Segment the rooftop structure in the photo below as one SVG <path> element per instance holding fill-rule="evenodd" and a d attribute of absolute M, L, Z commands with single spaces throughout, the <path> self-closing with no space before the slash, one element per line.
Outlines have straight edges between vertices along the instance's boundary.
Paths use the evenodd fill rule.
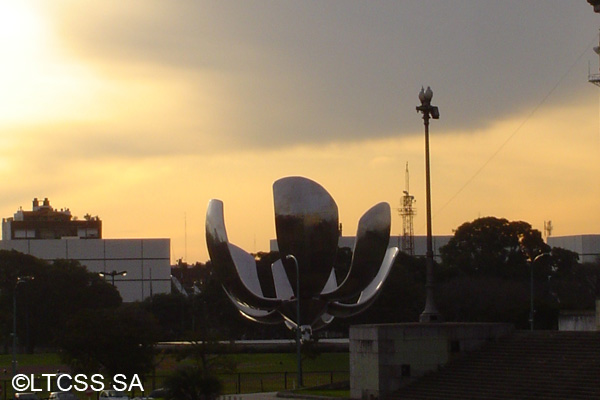
<path fill-rule="evenodd" d="M 21 208 L 16 212 L 12 218 L 3 218 L 2 223 L 2 240 L 45 239 L 78 238 L 85 239 L 98 239 L 102 237 L 102 222 L 97 216 L 93 217 L 88 214 L 85 215 L 83 220 L 79 220 L 75 217 L 73 217 L 69 209 L 55 209 L 51 206 L 48 198 L 44 199 L 41 205 L 38 199 L 34 197 L 31 211 L 25 211 Z"/>

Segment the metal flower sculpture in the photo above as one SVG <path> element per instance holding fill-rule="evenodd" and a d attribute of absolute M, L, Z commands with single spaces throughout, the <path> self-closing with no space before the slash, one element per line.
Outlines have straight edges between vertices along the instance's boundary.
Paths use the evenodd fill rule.
<path fill-rule="evenodd" d="M 336 317 L 348 317 L 362 312 L 373 303 L 389 273 L 398 251 L 396 247 L 388 248 L 391 222 L 391 213 L 389 203 L 379 203 L 367 211 L 359 221 L 351 265 L 346 276 L 338 283 L 334 268 L 339 236 L 338 210 L 335 201 L 324 188 L 314 181 L 301 177 L 287 177 L 276 181 L 273 185 L 277 241 L 281 258 L 271 265 L 276 297 L 265 297 L 259 281 L 255 259 L 245 251 L 229 242 L 225 227 L 222 201 L 214 199 L 209 202 L 206 219 L 206 238 L 210 258 L 226 293 L 242 315 L 252 320 L 266 324 L 285 323 L 291 330 L 300 326 L 302 331 L 307 332 L 324 327 Z"/>

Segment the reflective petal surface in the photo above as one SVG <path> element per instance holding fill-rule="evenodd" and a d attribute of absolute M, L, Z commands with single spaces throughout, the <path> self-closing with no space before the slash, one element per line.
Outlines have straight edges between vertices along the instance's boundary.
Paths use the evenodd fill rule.
<path fill-rule="evenodd" d="M 228 293 L 226 289 L 223 289 L 229 298 L 236 307 L 242 316 L 250 320 L 261 323 L 266 324 L 278 324 L 283 322 L 283 318 L 280 313 L 274 310 L 272 311 L 266 311 L 258 309 L 251 308 L 244 305 L 240 303 Z"/>
<path fill-rule="evenodd" d="M 318 295 L 322 290 L 328 279 L 335 260 L 339 236 L 338 217 L 338 209 L 334 200 L 322 186 L 311 180 L 301 177 L 287 177 L 276 181 L 273 186 L 276 231 L 279 251 L 283 259 L 286 255 L 294 255 L 298 261 L 300 272 L 300 297 L 304 299 Z M 291 283 L 296 281 L 296 270 L 293 260 L 284 260 L 285 270 Z M 296 289 L 293 284 L 294 294 Z"/>
<path fill-rule="evenodd" d="M 291 300 L 294 296 L 294 292 L 291 284 L 286 274 L 281 260 L 277 260 L 276 262 L 272 264 L 272 272 L 274 283 L 276 295 L 277 299 L 287 300 Z"/>
<path fill-rule="evenodd" d="M 334 267 L 339 239 L 339 222 L 337 205 L 327 191 L 316 182 L 302 177 L 287 177 L 273 183 L 276 229 L 280 258 L 271 265 L 272 274 L 276 298 L 265 298 L 254 257 L 228 241 L 224 220 L 223 203 L 219 200 L 210 200 L 206 217 L 206 236 L 208 251 L 217 276 L 228 296 L 242 316 L 257 322 L 269 324 L 284 323 L 289 329 L 296 329 L 299 324 L 304 336 L 309 337 L 312 331 L 324 327 L 333 321 L 334 317 L 347 317 L 360 313 L 373 304 L 388 276 L 398 252 L 397 248 L 388 248 L 391 222 L 391 211 L 388 203 L 379 203 L 367 211 L 359 221 L 350 269 L 339 286 Z M 298 319 L 298 304 L 301 308 Z"/>
<path fill-rule="evenodd" d="M 224 224 L 223 209 L 223 203 L 219 200 L 212 199 L 209 203 L 206 220 L 206 235 L 208 251 L 218 277 L 229 295 L 241 304 L 252 308 L 275 309 L 282 301 L 263 297 L 258 281 L 257 274 L 255 281 L 256 266 L 253 258 L 242 250 L 228 242 Z"/>
<path fill-rule="evenodd" d="M 395 259 L 399 251 L 397 247 L 387 248 L 383 262 L 376 276 L 362 292 L 356 304 L 348 304 L 337 302 L 329 303 L 327 311 L 330 314 L 336 317 L 348 317 L 359 313 L 367 309 L 376 299 L 393 265 Z"/>
<path fill-rule="evenodd" d="M 389 204 L 385 203 L 379 203 L 371 208 L 363 215 L 359 221 L 350 270 L 346 278 L 336 290 L 322 293 L 322 297 L 326 299 L 340 299 L 342 300 L 354 297 L 363 291 L 371 282 L 379 270 L 389 243 L 391 224 L 391 212 Z"/>

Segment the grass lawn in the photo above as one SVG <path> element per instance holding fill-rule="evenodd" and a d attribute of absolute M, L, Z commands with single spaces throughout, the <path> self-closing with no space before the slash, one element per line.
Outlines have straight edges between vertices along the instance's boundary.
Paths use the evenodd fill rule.
<path fill-rule="evenodd" d="M 218 375 L 224 386 L 224 393 L 247 393 L 254 392 L 288 390 L 296 387 L 297 360 L 295 353 L 237 353 L 218 357 L 228 358 L 226 364 L 232 366 L 233 370 L 222 370 Z M 302 365 L 304 386 L 315 386 L 347 380 L 349 367 L 349 353 L 323 353 L 312 359 L 305 358 Z M 157 375 L 167 375 L 179 364 L 191 362 L 188 360 L 177 363 L 174 358 L 169 357 L 165 359 L 157 371 Z"/>
<path fill-rule="evenodd" d="M 17 356 L 18 366 L 50 366 L 61 365 L 62 363 L 58 354 L 54 353 L 42 353 L 38 354 L 18 354 Z M 12 354 L 2 354 L 0 357 L 0 370 L 5 368 L 9 371 L 12 367 Z M 47 372 L 53 372 L 52 370 Z"/>
<path fill-rule="evenodd" d="M 333 397 L 346 398 L 350 398 L 350 390 L 322 390 L 302 389 L 304 390 L 299 390 L 294 393 L 322 396 Z"/>
<path fill-rule="evenodd" d="M 297 359 L 295 353 L 275 353 L 267 354 L 263 353 L 251 354 L 246 353 L 244 354 L 235 354 L 232 358 L 238 372 L 282 372 L 286 371 L 295 372 L 297 367 Z M 302 366 L 304 371 L 324 372 L 325 371 L 347 371 L 349 368 L 349 353 L 325 353 L 318 356 L 314 359 L 303 359 Z"/>

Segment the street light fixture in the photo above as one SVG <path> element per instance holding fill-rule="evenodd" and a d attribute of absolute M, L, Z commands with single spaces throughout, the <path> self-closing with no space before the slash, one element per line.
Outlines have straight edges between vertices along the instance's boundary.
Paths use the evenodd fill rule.
<path fill-rule="evenodd" d="M 433 296 L 433 267 L 434 263 L 433 256 L 432 231 L 431 214 L 430 171 L 429 148 L 429 118 L 439 119 L 439 108 L 431 105 L 433 93 L 429 86 L 426 91 L 422 87 L 418 97 L 422 105 L 416 107 L 417 112 L 422 112 L 425 129 L 425 145 L 426 167 L 426 204 L 427 226 L 427 241 L 426 264 L 426 303 L 425 308 L 419 318 L 420 322 L 439 322 L 441 317 L 436 307 Z"/>
<path fill-rule="evenodd" d="M 297 376 L 298 388 L 303 387 L 302 370 L 301 350 L 300 313 L 300 283 L 299 266 L 298 261 L 294 255 L 290 254 L 286 256 L 286 260 L 292 259 L 294 262 L 297 274 L 296 275 L 296 289 L 297 315 L 296 336 L 297 358 Z"/>
<path fill-rule="evenodd" d="M 109 276 L 112 278 L 112 286 L 115 286 L 115 279 L 114 281 L 115 276 L 125 276 L 127 275 L 127 271 L 122 271 L 116 272 L 118 271 L 114 270 L 110 272 L 99 272 L 98 275 L 102 277 Z"/>
<path fill-rule="evenodd" d="M 12 348 L 12 371 L 14 377 L 17 372 L 16 348 L 17 346 L 17 289 L 19 284 L 30 281 L 35 278 L 31 276 L 24 276 L 22 277 L 18 277 L 14 287 L 13 296 L 13 330 L 12 335 L 13 339 Z"/>

